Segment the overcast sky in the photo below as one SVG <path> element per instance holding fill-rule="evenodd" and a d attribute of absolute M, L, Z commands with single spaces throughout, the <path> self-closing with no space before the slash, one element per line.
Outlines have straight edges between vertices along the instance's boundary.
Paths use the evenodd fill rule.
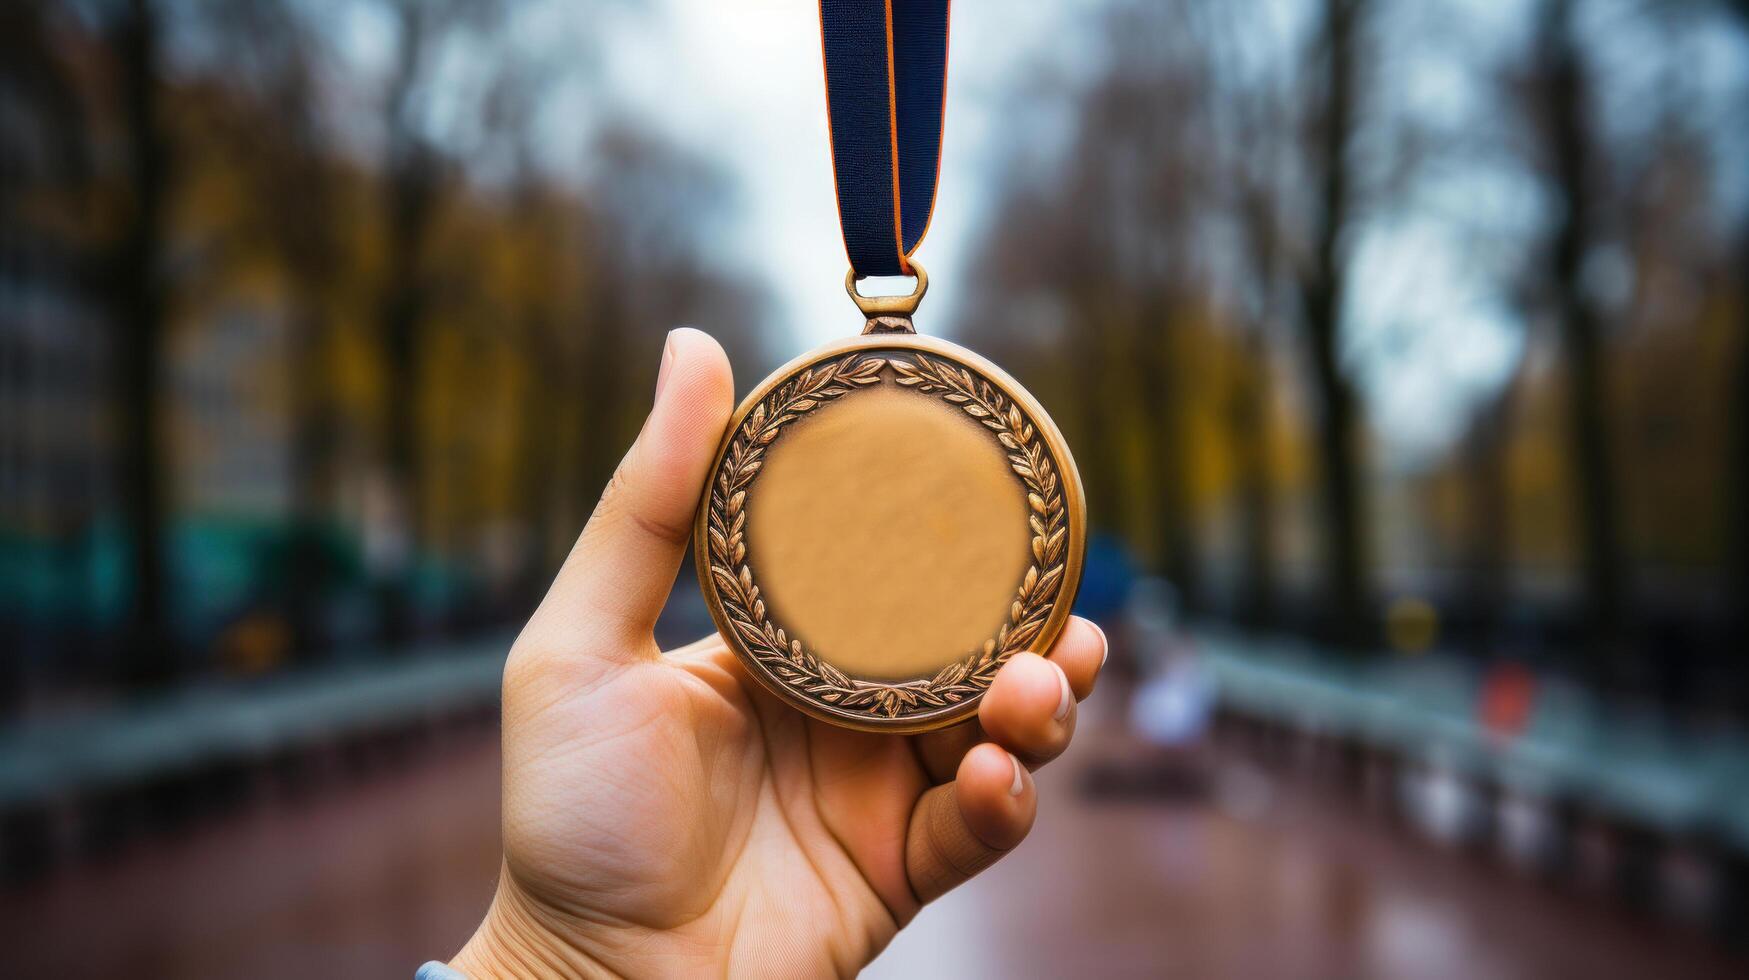
<path fill-rule="evenodd" d="M 609 89 L 634 102 L 671 138 L 708 155 L 733 172 L 741 186 L 737 224 L 722 246 L 736 251 L 750 272 L 764 277 L 778 306 L 771 311 L 772 329 L 792 333 L 795 352 L 861 329 L 861 317 L 841 289 L 847 264 L 838 227 L 827 134 L 817 4 L 809 0 L 738 0 L 729 4 L 658 0 L 653 11 L 616 18 L 605 61 Z M 995 107 L 1053 31 L 1085 1 L 1051 3 L 961 2 L 953 5 L 944 156 L 935 217 L 917 258 L 931 271 L 931 292 L 918 317 L 925 331 L 932 316 L 941 324 L 953 306 L 960 271 L 988 200 L 990 133 Z M 894 289 L 908 289 L 909 281 L 894 281 Z"/>
<path fill-rule="evenodd" d="M 817 5 L 809 0 L 738 0 L 732 4 L 662 0 L 653 9 L 613 19 L 604 58 L 607 87 L 674 139 L 717 160 L 737 177 L 743 192 L 724 247 L 736 251 L 750 274 L 764 276 L 774 299 L 770 326 L 793 337 L 791 354 L 859 329 L 860 318 L 843 293 L 844 256 L 834 205 L 820 57 Z M 1463 276 L 1476 268 L 1452 253 L 1458 246 L 1422 222 L 1378 230 L 1362 248 L 1383 275 L 1358 275 L 1347 348 L 1387 438 L 1412 457 L 1433 451 L 1459 428 L 1469 401 L 1500 383 L 1520 355 L 1518 333 Z M 931 271 L 931 292 L 918 317 L 921 330 L 941 329 L 951 317 L 965 264 L 986 216 L 1001 128 L 1031 124 L 1013 92 L 1045 64 L 1072 75 L 1089 57 L 1095 0 L 1025 4 L 963 1 L 953 4 L 944 156 L 935 217 L 918 259 Z M 1430 63 L 1423 101 L 1462 103 L 1452 77 Z"/>
<path fill-rule="evenodd" d="M 773 302 L 766 315 L 773 350 L 784 357 L 858 330 L 862 320 L 841 289 L 846 263 L 835 211 L 815 0 L 650 0 L 646 3 L 577 4 L 571 0 L 544 0 L 516 8 L 514 48 L 585 65 L 547 95 L 535 126 L 555 168 L 576 168 L 592 126 L 606 112 L 625 113 L 720 167 L 738 188 L 735 206 L 720 234 L 724 265 L 760 282 Z M 1371 422 L 1385 443 L 1387 465 L 1413 467 L 1444 450 L 1462 429 L 1472 405 L 1508 380 L 1523 355 L 1525 330 L 1503 295 L 1518 256 L 1489 242 L 1518 240 L 1542 203 L 1524 175 L 1502 167 L 1444 168 L 1366 225 L 1356 240 L 1343 338 L 1344 360 L 1362 388 Z M 917 319 L 925 332 L 948 332 L 972 246 L 982 232 L 999 167 L 992 157 L 1017 131 L 1029 140 L 1051 138 L 1048 107 L 1032 107 L 1019 95 L 1046 70 L 1071 82 L 1097 69 L 1096 18 L 1106 0 L 1055 0 L 1039 3 L 962 0 L 953 4 L 943 164 L 935 215 L 918 258 L 931 272 L 931 291 Z M 1421 0 L 1384 9 L 1424 20 L 1414 30 L 1394 32 L 1385 56 L 1396 59 L 1391 88 L 1377 93 L 1397 110 L 1456 131 L 1501 124 L 1498 88 L 1475 54 L 1510 52 L 1523 41 L 1528 0 Z M 364 17 L 348 31 L 355 54 L 368 60 L 389 27 Z M 1618 43 L 1631 70 L 1635 48 L 1659 39 L 1629 36 Z M 1725 54 L 1726 70 L 1743 74 L 1740 45 Z M 1614 18 L 1609 2 L 1586 10 Z"/>

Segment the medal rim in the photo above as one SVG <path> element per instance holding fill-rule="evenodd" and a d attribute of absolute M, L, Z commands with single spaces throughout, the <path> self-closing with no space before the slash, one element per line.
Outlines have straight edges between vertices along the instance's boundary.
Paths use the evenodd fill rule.
<path fill-rule="evenodd" d="M 975 715 L 988 688 L 953 706 L 893 719 L 854 712 L 808 698 L 771 674 L 770 669 L 749 650 L 729 620 L 710 570 L 708 527 L 711 490 L 730 447 L 744 420 L 774 389 L 809 366 L 855 351 L 883 349 L 911 350 L 943 357 L 973 370 L 993 384 L 1021 408 L 1043 438 L 1057 466 L 1067 514 L 1068 537 L 1063 576 L 1050 613 L 1036 635 L 1024 649 L 1046 654 L 1067 624 L 1081 580 L 1085 548 L 1085 500 L 1079 473 L 1065 440 L 1049 413 L 1018 381 L 988 359 L 964 347 L 938 337 L 904 333 L 875 333 L 832 341 L 797 356 L 769 374 L 738 405 L 712 458 L 694 520 L 694 565 L 700 588 L 717 631 L 748 673 L 768 691 L 809 716 L 842 727 L 861 731 L 908 734 L 948 728 Z"/>

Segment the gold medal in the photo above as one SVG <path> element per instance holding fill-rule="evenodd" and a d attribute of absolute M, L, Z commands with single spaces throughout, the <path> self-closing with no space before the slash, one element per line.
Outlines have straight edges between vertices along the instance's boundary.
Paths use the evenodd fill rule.
<path fill-rule="evenodd" d="M 981 356 L 947 341 L 916 335 L 907 314 L 927 287 L 927 276 L 913 263 L 919 286 L 911 297 L 867 299 L 846 286 L 869 317 L 863 336 L 825 345 L 789 363 L 761 383 L 738 407 L 716 459 L 694 528 L 698 575 L 713 619 L 751 674 L 776 695 L 816 718 L 859 729 L 905 732 L 939 728 L 969 718 L 1005 658 L 1018 650 L 1047 650 L 1068 619 L 1081 571 L 1085 540 L 1084 503 L 1079 477 L 1062 436 L 1043 409 L 1017 382 Z"/>
<path fill-rule="evenodd" d="M 910 732 L 944 727 L 971 717 L 1004 661 L 1019 650 L 1047 651 L 1067 621 L 1081 574 L 1086 532 L 1082 488 L 1064 439 L 1040 405 L 1014 380 L 981 356 L 947 341 L 916 335 L 911 319 L 929 279 L 911 257 L 928 229 L 939 165 L 948 32 L 947 0 L 886 4 L 855 0 L 821 0 L 820 9 L 828 113 L 840 223 L 850 264 L 844 287 L 867 319 L 862 336 L 829 344 L 792 361 L 762 382 L 738 407 L 714 462 L 694 527 L 696 570 L 713 620 L 752 676 L 782 700 L 823 721 L 871 731 Z M 855 285 L 864 275 L 915 277 L 909 296 L 863 297 Z"/>

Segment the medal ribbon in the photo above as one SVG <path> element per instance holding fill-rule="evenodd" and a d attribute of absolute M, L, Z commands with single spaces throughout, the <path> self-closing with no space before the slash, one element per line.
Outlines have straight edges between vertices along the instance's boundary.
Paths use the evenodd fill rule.
<path fill-rule="evenodd" d="M 934 202 L 940 158 L 948 36 L 949 0 L 819 0 L 831 148 L 840 221 L 846 250 L 855 277 L 912 275 L 908 259 L 926 234 Z"/>

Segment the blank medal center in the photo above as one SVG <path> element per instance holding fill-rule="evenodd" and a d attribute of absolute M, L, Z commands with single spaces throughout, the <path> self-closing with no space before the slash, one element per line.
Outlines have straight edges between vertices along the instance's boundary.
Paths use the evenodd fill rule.
<path fill-rule="evenodd" d="M 995 436 L 956 406 L 894 385 L 890 378 L 877 386 L 852 392 L 788 426 L 768 450 L 766 461 L 748 494 L 748 560 L 772 619 L 817 655 L 855 677 L 891 680 L 933 675 L 942 665 L 980 650 L 1005 622 L 1030 555 L 1025 494 Z"/>

